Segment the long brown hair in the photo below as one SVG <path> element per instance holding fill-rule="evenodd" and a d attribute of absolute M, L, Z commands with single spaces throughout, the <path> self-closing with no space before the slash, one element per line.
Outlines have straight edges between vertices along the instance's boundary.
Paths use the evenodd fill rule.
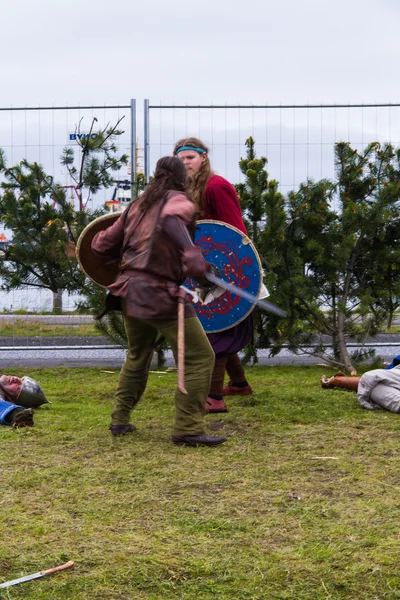
<path fill-rule="evenodd" d="M 186 169 L 182 161 L 176 157 L 167 156 L 159 159 L 156 164 L 153 178 L 147 186 L 140 199 L 140 208 L 143 212 L 162 198 L 167 191 L 174 190 L 185 192 L 187 177 Z"/>
<path fill-rule="evenodd" d="M 187 181 L 187 189 L 188 193 L 194 202 L 196 207 L 197 217 L 204 217 L 203 206 L 203 197 L 205 188 L 208 181 L 213 174 L 208 154 L 209 151 L 206 145 L 200 140 L 194 137 L 190 137 L 188 138 L 183 138 L 176 143 L 173 153 L 176 157 L 178 153 L 179 148 L 186 146 L 192 147 L 195 152 L 197 147 L 205 150 L 205 155 L 206 157 L 199 170 L 193 177 L 189 177 Z"/>

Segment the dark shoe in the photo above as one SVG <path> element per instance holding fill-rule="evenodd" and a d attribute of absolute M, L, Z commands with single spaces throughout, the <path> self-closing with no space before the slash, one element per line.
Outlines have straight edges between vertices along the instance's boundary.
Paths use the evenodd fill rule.
<path fill-rule="evenodd" d="M 32 408 L 26 409 L 18 409 L 18 408 L 11 412 L 11 423 L 14 428 L 20 428 L 34 425 L 33 420 L 33 416 L 34 412 Z"/>
<path fill-rule="evenodd" d="M 125 435 L 136 430 L 136 427 L 132 424 L 129 424 L 125 425 L 112 425 L 110 426 L 110 430 L 113 436 L 120 436 Z"/>
<path fill-rule="evenodd" d="M 230 382 L 223 388 L 223 395 L 226 396 L 247 396 L 252 394 L 253 392 L 252 387 L 249 385 L 241 387 L 240 386 L 236 386 Z"/>
<path fill-rule="evenodd" d="M 172 435 L 172 440 L 174 444 L 193 446 L 202 446 L 200 445 L 209 446 L 214 446 L 222 443 L 226 441 L 226 437 L 211 436 L 204 434 L 200 435 L 173 436 Z"/>
<path fill-rule="evenodd" d="M 208 397 L 206 401 L 206 403 L 205 410 L 206 414 L 215 413 L 224 413 L 228 412 L 228 408 L 225 403 L 224 400 L 219 400 L 209 397 Z"/>

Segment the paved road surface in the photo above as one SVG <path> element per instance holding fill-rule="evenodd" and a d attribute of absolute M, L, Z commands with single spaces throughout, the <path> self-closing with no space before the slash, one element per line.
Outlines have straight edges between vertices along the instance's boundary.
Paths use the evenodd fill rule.
<path fill-rule="evenodd" d="M 4 367 L 18 366 L 23 367 L 63 366 L 74 367 L 92 366 L 101 367 L 120 368 L 124 361 L 125 353 L 123 349 L 114 347 L 108 338 L 98 337 L 79 337 L 71 335 L 60 337 L 1 337 L 1 322 L 15 322 L 19 320 L 39 321 L 50 324 L 71 326 L 71 333 L 74 326 L 93 323 L 93 318 L 89 316 L 65 315 L 6 315 L 0 315 L 0 364 Z M 308 365 L 321 363 L 321 359 L 310 356 L 306 354 L 296 355 L 285 350 L 273 358 L 269 358 L 269 350 L 259 350 L 259 364 L 272 366 L 277 365 Z M 393 356 L 400 354 L 400 334 L 381 334 L 370 340 L 371 347 L 377 344 L 376 353 L 386 361 L 391 362 Z M 167 355 L 167 367 L 175 364 L 170 351 Z M 153 369 L 157 363 L 153 361 Z"/>

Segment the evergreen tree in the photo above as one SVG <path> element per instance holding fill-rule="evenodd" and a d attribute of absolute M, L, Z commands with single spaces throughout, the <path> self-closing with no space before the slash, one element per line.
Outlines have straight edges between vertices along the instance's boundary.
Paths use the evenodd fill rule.
<path fill-rule="evenodd" d="M 367 334 L 374 333 L 387 312 L 389 299 L 393 303 L 399 288 L 399 259 L 397 235 L 393 235 L 393 224 L 399 220 L 399 154 L 389 144 L 382 148 L 374 142 L 359 153 L 347 143 L 338 143 L 335 148 L 337 176 L 337 185 L 325 180 L 318 182 L 309 181 L 290 193 L 285 204 L 278 198 L 267 206 L 267 223 L 262 235 L 262 249 L 272 264 L 275 300 L 288 309 L 288 318 L 279 323 L 280 337 L 273 350 L 277 352 L 286 341 L 292 350 L 298 352 L 300 345 L 316 344 L 313 353 L 327 359 L 322 338 L 316 339 L 315 334 L 330 336 L 335 364 L 349 372 L 355 372 L 353 363 L 356 357 L 350 357 L 346 343 L 350 335 L 362 341 Z M 385 266 L 376 278 L 377 260 L 381 260 L 385 249 Z"/>
<path fill-rule="evenodd" d="M 255 150 L 255 144 L 253 138 L 249 137 L 245 143 L 247 148 L 246 157 L 240 160 L 239 165 L 241 171 L 245 177 L 245 182 L 235 186 L 238 193 L 241 205 L 248 228 L 248 233 L 255 245 L 257 245 L 259 236 L 260 228 L 262 228 L 262 221 L 265 214 L 265 199 L 268 188 L 268 174 L 265 168 L 267 161 L 266 157 L 257 158 Z"/>
<path fill-rule="evenodd" d="M 247 147 L 246 158 L 242 158 L 239 163 L 239 167 L 245 178 L 243 183 L 237 184 L 235 187 L 238 193 L 244 220 L 248 234 L 259 251 L 260 234 L 265 224 L 266 203 L 269 196 L 270 190 L 268 183 L 268 174 L 265 168 L 267 161 L 266 157 L 257 158 L 255 147 L 255 142 L 251 136 L 245 141 L 245 146 Z M 249 345 L 245 350 L 244 364 L 251 360 L 255 363 L 257 362 L 257 356 L 256 347 L 265 347 L 267 340 L 265 333 L 267 324 L 267 315 L 256 307 L 254 311 L 254 317 L 255 337 L 254 344 Z M 264 267 L 269 266 L 262 253 L 260 257 Z"/>
<path fill-rule="evenodd" d="M 2 289 L 9 291 L 27 286 L 48 289 L 53 292 L 53 310 L 62 310 L 62 291 L 79 292 L 89 285 L 77 264 L 75 256 L 75 246 L 81 232 L 88 223 L 105 212 L 103 207 L 93 211 L 86 209 L 91 196 L 104 187 L 108 188 L 115 183 L 112 173 L 117 171 L 129 161 L 127 155 L 118 156 L 118 149 L 115 141 L 123 132 L 117 129 L 121 119 L 112 127 L 107 126 L 95 133 L 94 128 L 97 118 L 93 118 L 88 135 L 80 132 L 81 120 L 76 129 L 77 144 L 81 151 L 75 166 L 75 149 L 65 147 L 60 161 L 67 169 L 74 183 L 79 200 L 78 211 L 66 198 L 66 190 L 54 182 L 52 177 L 46 174 L 40 165 L 23 160 L 20 164 L 7 169 L 4 152 L 0 152 L 0 172 L 4 173 L 5 181 L 0 185 L 4 192 L 0 200 L 0 217 L 5 228 L 12 232 L 13 242 L 0 266 L 0 275 L 2 279 Z M 84 189 L 87 197 L 84 203 L 83 196 Z"/>
<path fill-rule="evenodd" d="M 1 289 L 8 291 L 25 287 L 49 289 L 52 293 L 55 301 L 59 299 L 61 289 L 72 293 L 81 289 L 84 279 L 75 259 L 74 243 L 83 227 L 98 214 L 88 212 L 77 217 L 73 207 L 66 199 L 65 190 L 55 184 L 52 177 L 46 174 L 40 165 L 24 160 L 14 167 L 6 169 L 4 153 L 1 158 L 1 171 L 5 178 L 1 184 L 2 194 L 0 198 L 0 218 L 4 227 L 12 232 L 12 242 L 0 264 Z M 62 307 L 53 304 L 54 311 Z"/>
<path fill-rule="evenodd" d="M 369 328 L 373 333 L 383 327 L 391 327 L 394 314 L 400 305 L 400 240 L 399 217 L 400 183 L 400 149 L 395 150 L 391 144 L 386 144 L 382 147 L 376 144 L 374 146 L 375 159 L 367 163 L 365 179 L 369 182 L 365 203 L 361 205 L 364 213 L 367 208 L 367 203 L 376 202 L 375 210 L 377 214 L 372 213 L 371 229 L 367 236 L 366 248 L 358 257 L 355 268 L 355 277 L 357 282 L 360 305 L 359 311 L 363 318 L 365 328 Z M 344 189 L 342 185 L 341 194 L 347 193 L 348 200 L 354 193 L 354 182 Z M 364 172 L 360 166 L 358 174 L 363 176 Z M 353 167 L 353 172 L 357 165 L 356 163 Z"/>

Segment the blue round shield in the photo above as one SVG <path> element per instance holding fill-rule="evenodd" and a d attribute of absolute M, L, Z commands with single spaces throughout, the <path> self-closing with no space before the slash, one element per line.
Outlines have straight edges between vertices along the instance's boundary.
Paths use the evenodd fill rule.
<path fill-rule="evenodd" d="M 262 283 L 262 272 L 260 259 L 254 246 L 250 239 L 238 229 L 219 221 L 211 220 L 202 220 L 197 223 L 195 241 L 200 246 L 206 261 L 213 264 L 218 268 L 220 278 L 258 297 Z M 232 292 L 220 290 L 220 295 L 205 305 L 201 301 L 193 302 L 197 315 L 207 333 L 214 333 L 226 330 L 236 325 L 246 317 L 254 308 L 254 304 Z M 198 283 L 188 277 L 183 285 L 193 291 L 198 290 Z"/>

